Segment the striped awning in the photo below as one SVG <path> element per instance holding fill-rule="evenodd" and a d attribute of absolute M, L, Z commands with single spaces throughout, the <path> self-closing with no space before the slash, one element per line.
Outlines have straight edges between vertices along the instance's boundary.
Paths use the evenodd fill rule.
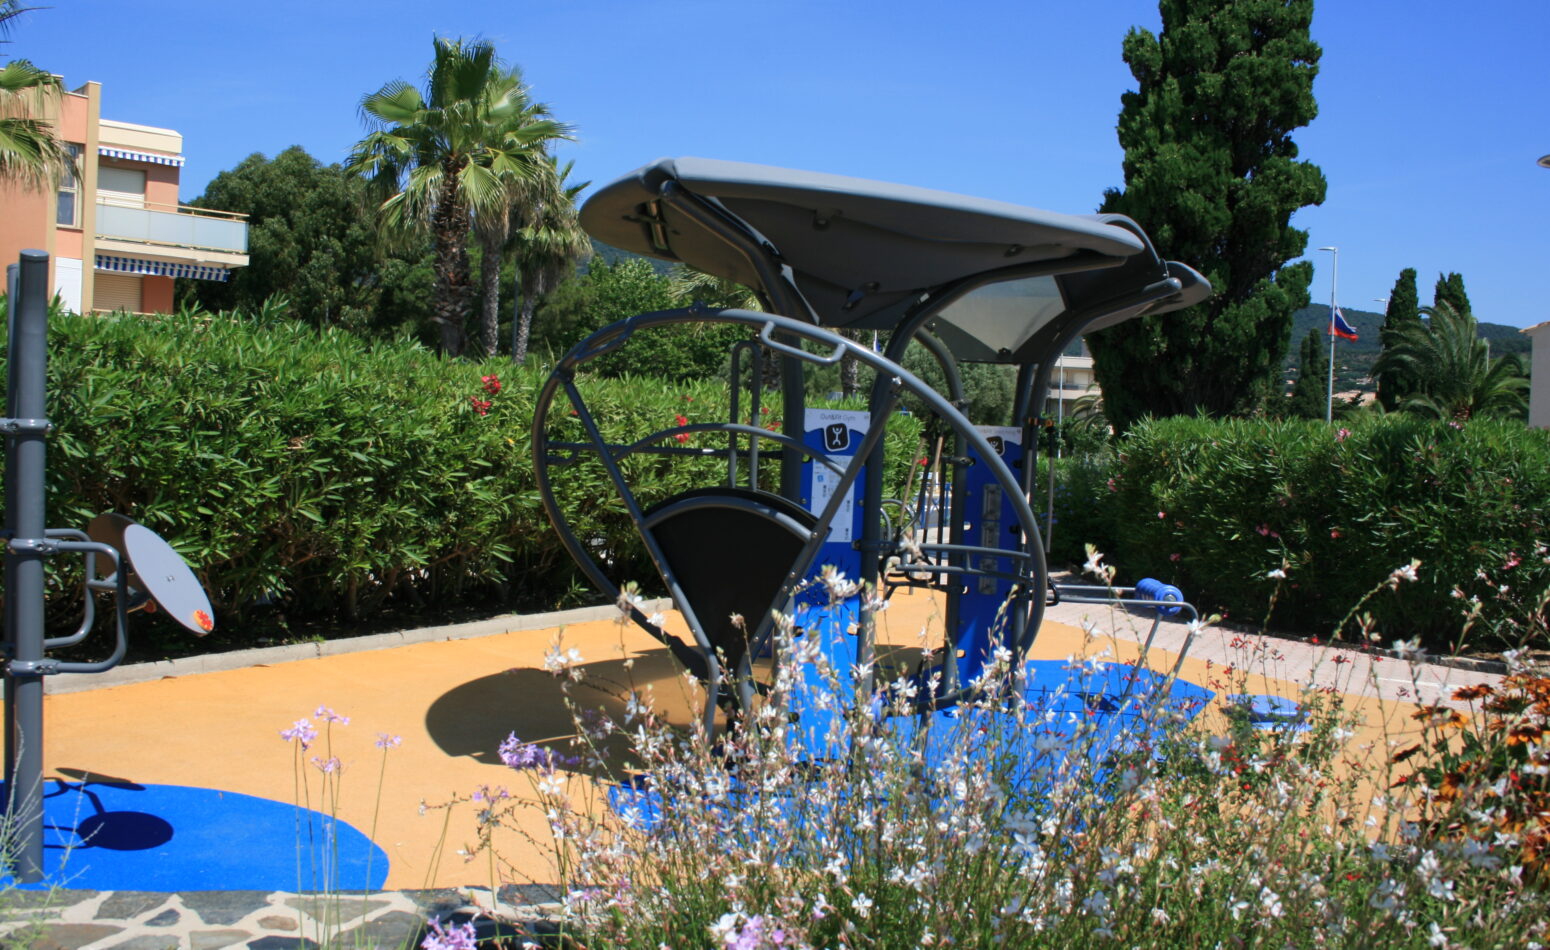
<path fill-rule="evenodd" d="M 95 260 L 96 269 L 111 272 L 219 281 L 227 281 L 230 277 L 230 270 L 225 267 L 153 260 L 120 256 L 97 254 Z"/>
<path fill-rule="evenodd" d="M 100 156 L 110 158 L 159 164 L 180 167 L 186 163 L 183 155 L 170 155 L 151 153 L 101 146 L 98 151 Z"/>

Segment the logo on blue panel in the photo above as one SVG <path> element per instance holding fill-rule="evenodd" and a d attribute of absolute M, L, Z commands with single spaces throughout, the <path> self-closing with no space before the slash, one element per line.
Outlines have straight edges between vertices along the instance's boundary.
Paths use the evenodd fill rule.
<path fill-rule="evenodd" d="M 1000 456 L 1004 454 L 1004 442 L 1003 437 L 992 435 L 987 437 L 988 442 L 995 455 Z"/>
<path fill-rule="evenodd" d="M 846 450 L 850 445 L 849 427 L 847 423 L 841 422 L 827 424 L 824 429 L 825 449 L 829 452 L 837 452 Z"/>

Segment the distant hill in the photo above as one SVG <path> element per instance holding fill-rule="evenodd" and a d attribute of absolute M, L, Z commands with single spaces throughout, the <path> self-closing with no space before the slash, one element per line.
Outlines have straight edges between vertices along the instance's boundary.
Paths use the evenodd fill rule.
<path fill-rule="evenodd" d="M 1385 314 L 1342 307 L 1342 314 L 1358 335 L 1358 341 L 1339 339 L 1336 346 L 1336 393 L 1359 389 L 1368 392 L 1375 390 L 1369 369 L 1381 350 L 1380 331 Z M 1312 328 L 1325 333 L 1329 319 L 1328 304 L 1315 304 L 1295 312 L 1285 366 L 1287 382 L 1295 378 L 1296 363 L 1301 342 Z M 1500 356 L 1515 353 L 1527 355 L 1531 342 L 1517 327 L 1482 322 L 1477 324 L 1480 337 L 1490 341 L 1492 356 Z"/>

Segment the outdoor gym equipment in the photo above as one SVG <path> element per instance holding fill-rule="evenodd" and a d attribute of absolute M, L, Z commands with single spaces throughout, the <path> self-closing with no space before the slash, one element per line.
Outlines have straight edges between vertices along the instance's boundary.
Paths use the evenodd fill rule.
<path fill-rule="evenodd" d="M 787 611 L 829 564 L 869 590 L 927 584 L 945 595 L 946 637 L 934 663 L 917 671 L 920 713 L 952 707 L 975 693 L 977 676 L 1000 648 L 1021 664 L 1053 599 L 1152 607 L 1195 615 L 1176 588 L 1114 589 L 1051 585 L 1040 523 L 1030 505 L 1054 361 L 1084 332 L 1195 304 L 1211 292 L 1208 283 L 1190 267 L 1160 258 L 1138 225 L 1122 215 L 1062 215 L 1011 204 L 880 182 L 733 162 L 681 157 L 653 162 L 601 188 L 580 211 L 583 228 L 604 244 L 692 267 L 756 290 L 765 312 L 701 307 L 640 314 L 596 331 L 561 358 L 537 399 L 531 440 L 541 500 L 563 543 L 597 591 L 618 597 L 620 565 L 575 523 L 556 481 L 589 465 L 601 468 L 692 635 L 685 643 L 633 608 L 630 615 L 709 686 L 703 722 L 713 725 L 718 703 L 734 716 L 749 708 L 761 687 L 753 667 L 774 638 L 774 611 Z M 667 427 L 648 433 L 619 433 L 588 404 L 586 367 L 616 350 L 627 365 L 631 341 L 679 325 L 729 325 L 745 331 L 731 353 L 731 410 L 727 421 Z M 828 610 L 827 622 L 806 626 L 845 684 L 869 691 L 875 638 L 872 600 L 856 596 Z M 909 500 L 884 498 L 884 436 L 906 398 L 929 418 L 935 446 L 912 520 Z M 1014 427 L 979 427 L 965 418 L 960 363 L 1003 363 L 1017 368 Z M 804 367 L 834 367 L 847 359 L 873 370 L 875 379 L 864 411 L 809 408 L 804 398 Z M 665 498 L 639 497 L 631 476 L 653 458 L 725 460 L 714 483 Z M 911 342 L 922 345 L 939 366 L 946 383 L 940 392 L 901 365 Z M 778 378 L 780 432 L 761 427 L 761 399 Z M 719 449 L 684 445 L 685 437 L 716 438 Z M 886 339 L 881 353 L 858 340 Z"/>
<path fill-rule="evenodd" d="M 181 557 L 154 532 L 120 515 L 98 515 L 86 531 L 45 528 L 46 435 L 52 427 L 46 417 L 48 282 L 48 254 L 27 249 L 7 271 L 8 357 L 7 413 L 0 423 L 5 438 L 4 591 L 4 649 L 6 819 L 15 836 L 10 855 L 18 882 L 36 883 L 44 874 L 43 741 L 43 677 L 58 673 L 100 673 L 118 664 L 127 650 L 127 614 L 136 609 L 159 609 L 198 636 L 213 630 L 213 613 L 205 593 Z M 51 638 L 45 636 L 45 558 L 65 553 L 84 555 L 83 619 L 74 634 Z M 115 646 L 108 658 L 93 662 L 64 661 L 46 656 L 47 651 L 80 644 L 95 626 L 95 593 L 108 592 L 114 596 Z M 104 575 L 98 572 L 99 555 L 112 566 Z"/>

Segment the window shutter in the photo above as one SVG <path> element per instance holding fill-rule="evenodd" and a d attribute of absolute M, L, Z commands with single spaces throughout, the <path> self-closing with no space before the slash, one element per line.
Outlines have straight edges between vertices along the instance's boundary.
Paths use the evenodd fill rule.
<path fill-rule="evenodd" d="M 142 278 L 137 275 L 103 273 L 99 271 L 96 275 L 93 308 L 98 311 L 110 311 L 124 310 L 134 313 L 142 312 Z"/>

